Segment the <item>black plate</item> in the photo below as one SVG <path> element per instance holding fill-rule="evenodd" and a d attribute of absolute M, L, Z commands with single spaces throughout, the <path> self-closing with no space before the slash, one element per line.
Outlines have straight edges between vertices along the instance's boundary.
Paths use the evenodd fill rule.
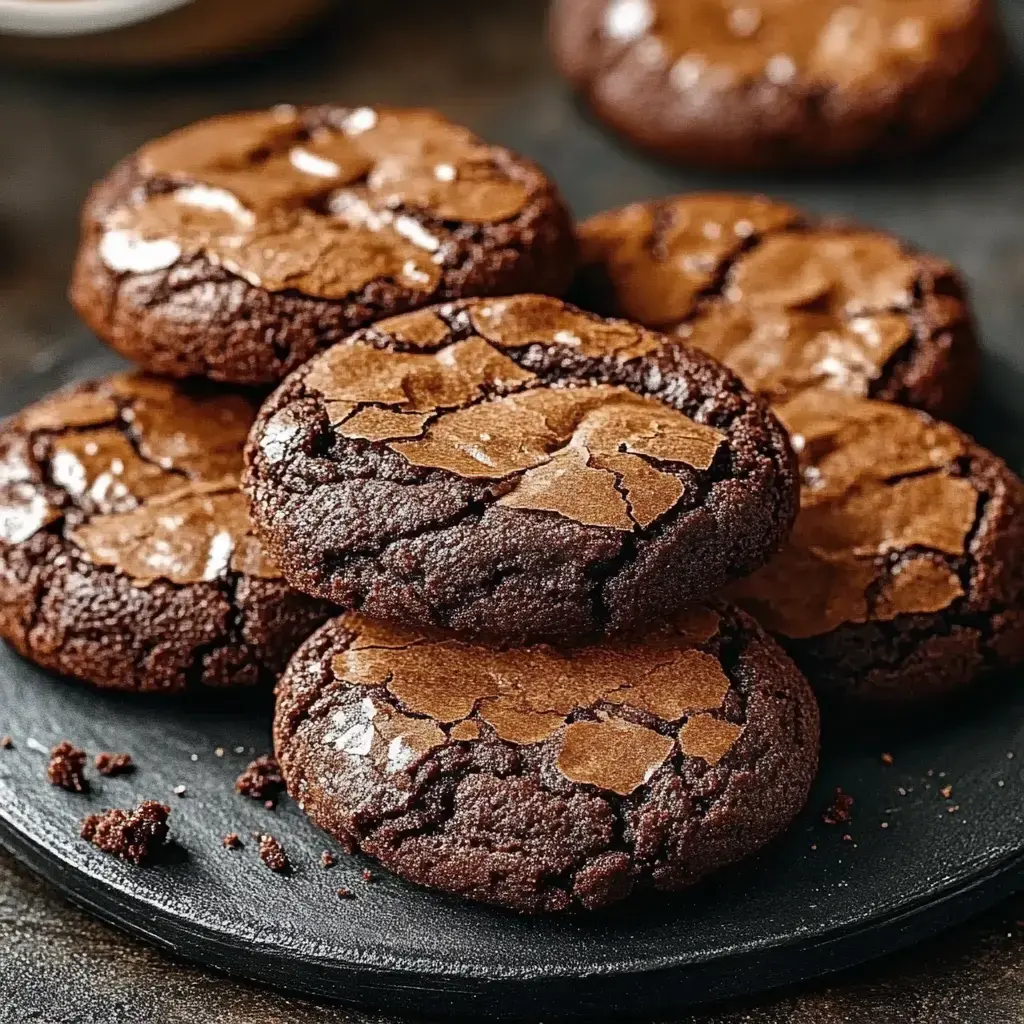
<path fill-rule="evenodd" d="M 1024 693 L 1004 691 L 907 742 L 874 741 L 856 750 L 834 742 L 807 813 L 790 834 L 750 864 L 680 896 L 643 899 L 607 913 L 551 919 L 516 917 L 410 887 L 377 870 L 369 885 L 361 875 L 368 862 L 341 854 L 286 801 L 274 812 L 233 792 L 232 780 L 253 753 L 267 749 L 268 708 L 238 711 L 227 700 L 204 707 L 106 696 L 47 676 L 5 650 L 0 653 L 0 704 L 17 748 L 0 753 L 0 839 L 35 869 L 98 915 L 190 959 L 285 988 L 393 1010 L 493 1017 L 655 1011 L 752 991 L 843 967 L 900 946 L 966 917 L 1016 888 L 1024 877 Z M 171 804 L 174 844 L 166 861 L 142 870 L 124 865 L 75 838 L 82 816 L 105 806 L 126 806 L 148 796 Z M 69 794 L 46 784 L 44 750 L 64 736 L 90 750 L 131 750 L 141 767 L 133 777 L 98 780 L 90 796 Z M 291 877 L 275 876 L 259 862 L 251 834 L 269 830 L 282 841 L 296 869 Z M 854 820 L 849 826 L 826 826 L 819 816 L 837 785 L 855 795 Z M 244 837 L 244 851 L 225 850 L 220 839 L 232 830 Z M 318 857 L 328 847 L 339 856 L 336 868 L 323 870 Z M 339 899 L 338 887 L 351 889 L 356 899 Z M 883 748 L 893 753 L 894 765 L 881 762 Z"/>
<path fill-rule="evenodd" d="M 409 887 L 378 871 L 370 885 L 361 878 L 366 861 L 342 856 L 331 871 L 319 867 L 319 854 L 331 845 L 287 802 L 273 812 L 232 792 L 233 778 L 253 753 L 268 749 L 269 706 L 248 696 L 240 712 L 229 696 L 214 706 L 118 699 L 53 679 L 0 649 L 0 731 L 13 734 L 17 748 L 0 752 L 0 840 L 75 900 L 128 930 L 195 961 L 284 988 L 411 1013 L 536 1017 L 652 1012 L 757 990 L 835 970 L 896 948 L 957 922 L 1024 884 L 1024 695 L 1017 679 L 984 686 L 945 721 L 892 728 L 888 737 L 828 738 L 823 769 L 808 811 L 788 835 L 749 864 L 678 897 L 641 900 L 600 915 L 524 920 Z M 1024 92 L 1017 72 L 979 126 L 940 154 L 901 170 L 797 180 L 739 178 L 674 171 L 621 149 L 575 109 L 542 61 L 527 53 L 521 6 L 461 4 L 430 6 L 430 45 L 403 48 L 403 75 L 382 85 L 388 101 L 431 103 L 549 166 L 579 214 L 638 198 L 695 188 L 758 188 L 817 210 L 876 223 L 961 263 L 971 281 L 987 350 L 984 397 L 972 429 L 1020 469 L 1024 458 L 1024 357 L 1020 349 L 1024 286 L 1024 140 L 1019 121 Z M 131 869 L 76 839 L 79 820 L 88 812 L 149 797 L 172 803 L 175 844 L 167 861 L 147 869 Z M 91 750 L 130 750 L 141 765 L 135 777 L 99 781 L 91 796 L 73 796 L 45 784 L 43 750 L 64 736 Z M 175 120 L 283 98 L 277 77 L 225 79 L 177 98 Z M 3 389 L 0 408 L 7 412 L 62 381 L 107 370 L 114 362 L 83 337 L 75 358 Z M 495 77 L 479 67 L 488 87 L 473 101 L 465 34 L 483 26 L 497 38 L 506 26 L 521 41 L 519 62 Z M 338 62 L 338 95 L 374 99 L 386 60 Z M 279 836 L 297 869 L 290 878 L 277 877 L 259 863 L 250 834 L 259 829 Z M 848 828 L 824 826 L 819 816 L 837 785 L 855 796 L 854 821 Z M 125 147 L 171 125 L 146 115 L 125 132 Z M 1024 4 L 1004 7 L 1018 51 L 1024 38 Z M 233 830 L 244 836 L 245 851 L 223 850 L 220 837 Z M 322 99 L 322 87 L 305 89 L 300 81 L 287 99 Z M 352 889 L 355 900 L 339 900 L 339 887 Z"/>

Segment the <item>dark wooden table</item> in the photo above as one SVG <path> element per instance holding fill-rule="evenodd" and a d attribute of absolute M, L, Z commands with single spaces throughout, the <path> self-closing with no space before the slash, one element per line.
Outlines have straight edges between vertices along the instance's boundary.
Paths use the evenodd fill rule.
<path fill-rule="evenodd" d="M 543 0 L 378 0 L 350 4 L 309 38 L 275 55 L 210 71 L 108 79 L 0 68 L 0 378 L 16 381 L 26 400 L 35 396 L 34 375 L 94 358 L 97 372 L 110 362 L 74 318 L 63 296 L 76 235 L 76 214 L 87 186 L 116 160 L 148 137 L 208 113 L 280 102 L 344 101 L 436 105 L 452 116 L 562 169 L 579 167 L 579 177 L 565 184 L 581 215 L 666 187 L 662 175 L 609 148 L 596 128 L 581 124 L 547 64 L 542 41 Z M 208 1020 L 230 1024 L 312 1024 L 329 1021 L 370 1022 L 381 1018 L 285 997 L 172 961 L 76 911 L 0 850 L 0 1023 L 37 1021 L 54 1024 L 167 1024 Z M 792 993 L 695 1017 L 706 1024 L 1019 1024 L 1024 1018 L 1024 910 L 1024 898 L 949 936 L 880 964 Z M 925 244 L 956 250 L 974 286 L 985 329 L 1003 347 L 1019 341 L 1018 309 L 1004 299 L 1024 281 L 1024 245 L 1018 212 L 986 209 L 984 174 L 1005 175 L 1004 153 L 1021 150 L 1019 83 L 1007 132 L 997 129 L 983 140 L 977 158 L 993 169 L 980 174 L 978 214 L 988 225 L 937 221 Z M 892 191 L 880 190 L 877 200 L 866 199 L 868 215 L 900 230 L 911 221 Z M 996 372 L 992 382 L 998 400 L 1020 402 L 1020 379 Z M 980 256 L 979 245 L 995 237 L 1000 252 L 995 279 Z M 933 181 L 919 196 L 926 209 L 941 209 L 941 181 Z M 791 197 L 801 191 L 784 182 L 762 186 Z M 566 125 L 572 126 L 574 152 L 566 155 Z M 811 185 L 809 202 L 831 201 Z M 1010 447 L 1024 453 L 1019 437 Z"/>

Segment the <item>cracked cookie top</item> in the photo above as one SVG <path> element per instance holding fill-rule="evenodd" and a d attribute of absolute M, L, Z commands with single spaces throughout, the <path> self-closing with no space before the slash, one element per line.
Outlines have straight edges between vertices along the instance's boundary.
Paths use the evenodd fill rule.
<path fill-rule="evenodd" d="M 754 196 L 707 194 L 637 204 L 591 217 L 579 227 L 582 268 L 574 297 L 587 308 L 629 318 L 654 329 L 667 331 L 716 356 L 737 372 L 751 388 L 778 402 L 811 388 L 822 387 L 847 394 L 895 400 L 947 415 L 957 412 L 972 387 L 976 346 L 963 289 L 952 266 L 917 253 L 887 234 L 848 226 L 816 224 L 791 207 Z"/>
<path fill-rule="evenodd" d="M 136 168 L 148 186 L 108 212 L 99 246 L 100 257 L 114 273 L 148 273 L 172 266 L 184 253 L 199 252 L 258 287 L 273 291 L 294 289 L 310 296 L 337 299 L 358 291 L 377 278 L 392 278 L 411 290 L 428 296 L 439 285 L 450 222 L 489 224 L 513 219 L 532 201 L 544 180 L 513 161 L 507 151 L 491 146 L 432 111 L 324 108 L 308 111 L 284 105 L 264 111 L 226 115 L 188 126 L 142 147 L 135 156 Z"/>
<path fill-rule="evenodd" d="M 696 605 L 639 639 L 627 639 L 567 652 L 546 647 L 494 648 L 470 645 L 443 633 L 409 630 L 348 613 L 322 629 L 297 655 L 280 687 L 275 729 L 276 745 L 291 793 L 318 824 L 357 845 L 408 879 L 523 909 L 560 909 L 575 900 L 591 908 L 624 896 L 638 879 L 650 878 L 669 889 L 750 852 L 787 823 L 802 803 L 817 757 L 817 712 L 806 684 L 781 652 L 743 614 L 724 606 Z M 496 807 L 522 799 L 520 841 L 502 854 L 510 821 L 494 822 L 491 842 L 477 846 L 473 819 L 481 799 Z M 748 823 L 753 833 L 716 851 L 721 863 L 710 863 L 718 817 L 739 837 Z M 665 833 L 678 829 L 685 852 Z"/>
<path fill-rule="evenodd" d="M 234 384 L 273 384 L 315 353 L 374 320 L 461 296 L 537 291 L 562 295 L 572 274 L 575 247 L 570 217 L 554 185 L 537 166 L 429 110 L 324 106 L 240 112 L 192 124 L 143 146 L 94 189 L 83 216 L 83 236 L 71 288 L 72 302 L 100 337 L 145 370 L 177 377 L 202 376 Z"/>
<path fill-rule="evenodd" d="M 559 588 L 589 635 L 603 613 L 615 625 L 633 620 L 637 610 L 621 607 L 602 613 L 599 584 L 614 585 L 615 569 L 644 562 L 648 547 L 670 564 L 688 548 L 679 593 L 706 593 L 701 567 L 717 560 L 716 572 L 731 576 L 766 536 L 785 535 L 792 484 L 790 456 L 776 422 L 722 367 L 643 328 L 586 314 L 556 300 L 532 295 L 452 304 L 385 321 L 324 353 L 290 379 L 265 407 L 250 439 L 248 480 L 257 528 L 294 583 L 309 592 L 350 602 L 393 620 L 409 614 L 390 607 L 390 589 L 407 609 L 414 592 L 419 606 L 407 621 L 464 628 L 458 609 L 445 609 L 432 580 L 435 558 L 446 544 L 464 545 L 462 567 L 453 569 L 471 591 L 503 577 L 539 587 L 536 598 L 555 604 Z M 760 538 L 717 537 L 723 545 L 715 556 L 714 519 L 735 534 L 737 519 L 760 505 L 769 513 Z M 506 634 L 495 618 L 498 636 L 517 636 L 514 618 Z M 547 638 L 572 638 L 554 623 Z M 736 485 L 750 481 L 749 498 Z"/>
<path fill-rule="evenodd" d="M 215 581 L 233 572 L 269 579 L 281 576 L 253 536 L 248 521 L 246 500 L 239 488 L 243 445 L 257 408 L 249 399 L 200 387 L 190 389 L 140 374 L 120 374 L 64 390 L 31 406 L 7 422 L 0 437 L 0 543 L 21 546 L 42 530 L 58 531 L 87 561 L 120 570 L 142 586 L 158 578 L 179 584 Z"/>
<path fill-rule="evenodd" d="M 964 596 L 970 584 L 965 557 L 982 498 L 961 464 L 971 442 L 955 428 L 893 405 L 809 392 L 778 409 L 800 455 L 803 481 L 800 516 L 785 549 L 767 568 L 734 586 L 733 596 L 757 615 L 768 629 L 795 639 L 823 634 L 842 624 L 892 620 L 906 614 L 939 613 Z"/>

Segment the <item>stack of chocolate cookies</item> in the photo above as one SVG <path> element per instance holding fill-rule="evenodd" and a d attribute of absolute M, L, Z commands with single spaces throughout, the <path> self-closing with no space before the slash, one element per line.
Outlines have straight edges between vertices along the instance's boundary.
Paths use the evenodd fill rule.
<path fill-rule="evenodd" d="M 978 353 L 964 294 L 953 269 L 877 232 L 817 222 L 765 198 L 689 196 L 603 214 L 575 228 L 556 188 L 535 165 L 427 111 L 281 107 L 199 123 L 141 148 L 92 192 L 71 297 L 87 324 L 142 370 L 76 386 L 27 408 L 0 429 L 0 635 L 42 666 L 111 689 L 165 692 L 277 684 L 274 744 L 289 791 L 317 825 L 410 881 L 526 912 L 603 907 L 644 886 L 675 890 L 752 853 L 786 828 L 805 804 L 819 759 L 819 697 L 872 709 L 931 699 L 1024 656 L 1024 487 L 1000 460 L 933 415 L 955 416 L 970 396 Z"/>

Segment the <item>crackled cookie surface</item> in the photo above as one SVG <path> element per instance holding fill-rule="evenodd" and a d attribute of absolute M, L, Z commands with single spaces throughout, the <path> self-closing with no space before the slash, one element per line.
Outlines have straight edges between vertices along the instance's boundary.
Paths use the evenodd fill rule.
<path fill-rule="evenodd" d="M 238 686 L 272 682 L 298 644 L 329 616 L 327 604 L 293 592 L 249 529 L 246 500 L 239 488 L 243 445 L 256 408 L 247 398 L 204 387 L 186 387 L 139 374 L 122 374 L 68 388 L 30 406 L 0 427 L 0 635 L 23 654 L 45 667 L 110 689 L 175 692 L 195 686 Z"/>
<path fill-rule="evenodd" d="M 895 158 L 914 152 L 971 118 L 998 79 L 1002 53 L 996 4 L 989 0 L 589 0 L 556 0 L 551 15 L 551 42 L 559 68 L 598 116 L 631 142 L 671 160 L 738 167 L 799 167 Z"/>
<path fill-rule="evenodd" d="M 513 642 L 539 640 L 583 643 L 589 637 L 648 623 L 765 562 L 789 531 L 796 502 L 795 461 L 777 420 L 727 369 L 699 353 L 628 323 L 600 319 L 549 297 L 520 296 L 451 304 L 379 323 L 314 359 L 288 379 L 263 407 L 249 440 L 246 482 L 255 528 L 293 585 L 304 591 L 398 623 L 439 626 Z"/>
<path fill-rule="evenodd" d="M 681 338 L 724 361 L 754 390 L 777 403 L 813 387 L 910 404 L 945 418 L 957 415 L 970 398 L 977 375 L 978 347 L 964 285 L 954 267 L 946 261 L 917 252 L 889 234 L 849 225 L 816 222 L 792 207 L 760 197 L 737 194 L 694 194 L 635 204 L 597 215 L 580 224 L 581 268 L 571 297 L 585 308 L 629 319 Z"/>
<path fill-rule="evenodd" d="M 951 426 L 898 406 L 809 392 L 778 410 L 800 452 L 803 480 L 801 509 L 793 534 L 781 554 L 762 571 L 732 587 L 731 595 L 782 641 L 824 697 L 897 705 L 934 697 L 967 685 L 984 672 L 1012 665 L 1024 657 L 1024 486 L 1002 461 Z"/>
<path fill-rule="evenodd" d="M 644 637 L 561 653 L 546 647 L 501 649 L 472 646 L 444 634 L 391 626 L 350 613 L 327 624 L 299 650 L 278 687 L 274 745 L 291 794 L 316 824 L 411 881 L 528 912 L 555 911 L 578 905 L 594 909 L 625 898 L 637 884 L 676 890 L 753 852 L 785 828 L 803 806 L 818 763 L 818 711 L 808 685 L 782 650 L 746 615 L 725 605 L 695 605 Z"/>
<path fill-rule="evenodd" d="M 180 377 L 196 375 L 239 384 L 272 384 L 321 349 L 376 319 L 454 297 L 535 291 L 561 295 L 572 271 L 574 248 L 570 220 L 555 187 L 536 166 L 427 110 L 279 106 L 269 110 L 229 115 L 197 123 L 143 146 L 94 189 L 86 208 L 71 297 L 80 314 L 104 341 L 149 371 Z"/>

